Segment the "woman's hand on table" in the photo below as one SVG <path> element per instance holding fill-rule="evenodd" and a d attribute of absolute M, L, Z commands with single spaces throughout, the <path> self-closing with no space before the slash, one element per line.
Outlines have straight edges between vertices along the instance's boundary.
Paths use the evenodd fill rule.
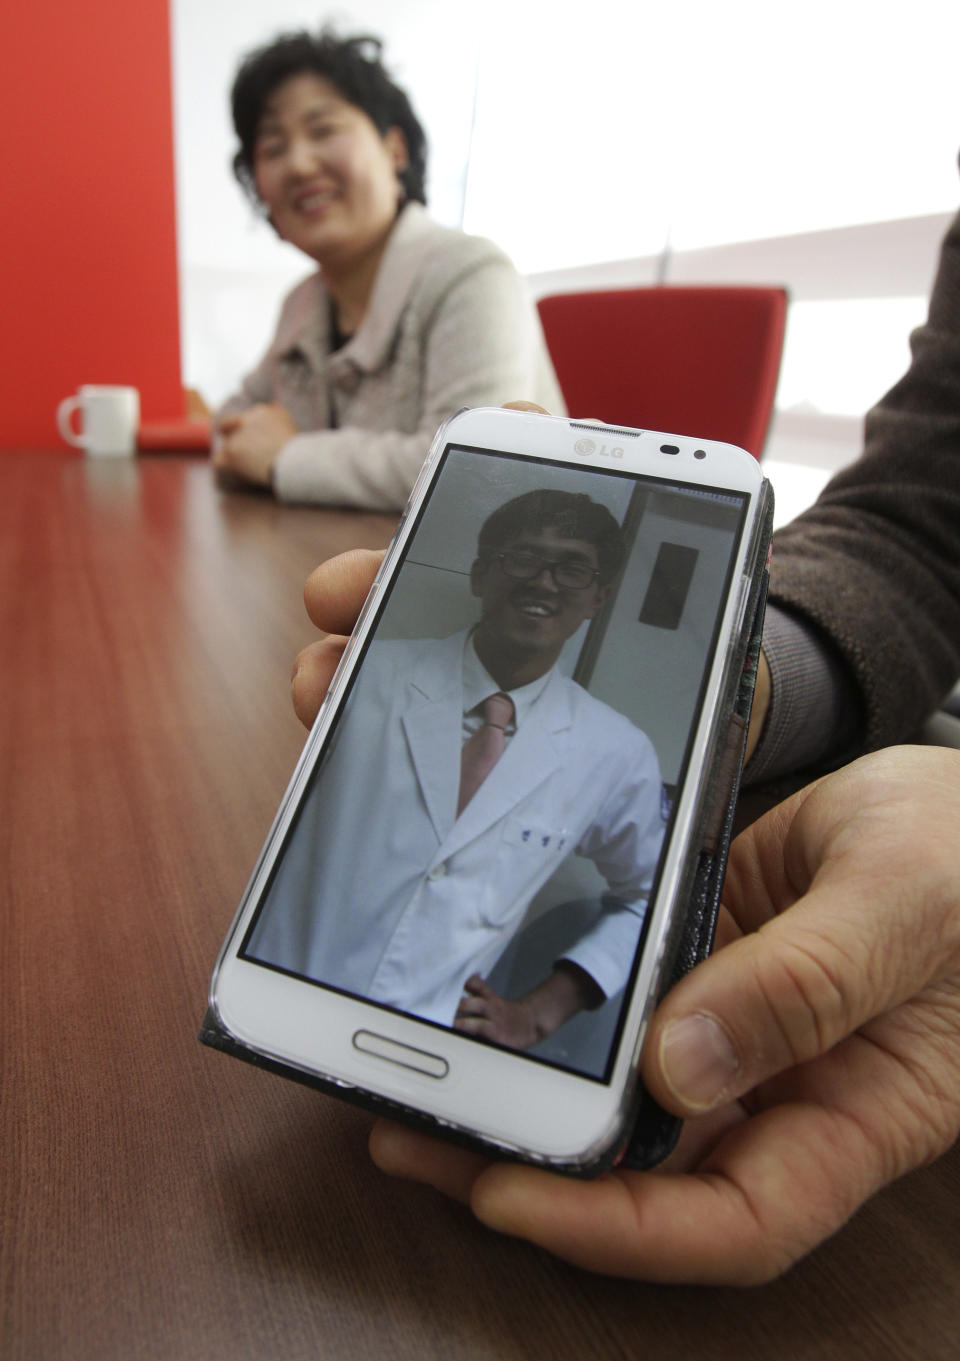
<path fill-rule="evenodd" d="M 213 462 L 216 468 L 228 471 L 245 481 L 258 485 L 271 485 L 273 463 L 282 448 L 299 430 L 288 411 L 279 403 L 260 403 L 236 414 L 223 417 L 217 423 Z"/>

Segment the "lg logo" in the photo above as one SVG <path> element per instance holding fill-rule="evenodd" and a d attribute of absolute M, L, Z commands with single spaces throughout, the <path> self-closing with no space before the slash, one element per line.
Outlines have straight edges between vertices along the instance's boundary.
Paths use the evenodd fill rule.
<path fill-rule="evenodd" d="M 581 456 L 589 456 L 595 453 L 602 457 L 620 459 L 624 457 L 624 448 L 603 444 L 597 445 L 595 441 L 587 438 L 581 438 L 574 444 L 574 451 Z"/>

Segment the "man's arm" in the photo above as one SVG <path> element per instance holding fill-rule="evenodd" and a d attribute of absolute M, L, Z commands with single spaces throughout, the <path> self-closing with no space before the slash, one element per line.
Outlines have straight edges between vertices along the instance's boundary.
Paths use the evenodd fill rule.
<path fill-rule="evenodd" d="M 867 750 L 912 739 L 960 675 L 960 214 L 946 235 L 926 323 L 911 336 L 912 359 L 908 371 L 866 416 L 864 454 L 834 477 L 810 509 L 774 535 L 769 602 L 806 631 L 806 664 L 797 652 L 772 686 L 768 726 L 755 761 L 744 773 L 748 783 L 804 769 L 813 774 Z M 824 666 L 830 671 L 836 720 L 825 724 L 818 751 L 810 753 L 810 726 L 794 708 L 803 705 L 809 677 L 822 677 Z M 751 737 L 759 736 L 760 707 Z"/>

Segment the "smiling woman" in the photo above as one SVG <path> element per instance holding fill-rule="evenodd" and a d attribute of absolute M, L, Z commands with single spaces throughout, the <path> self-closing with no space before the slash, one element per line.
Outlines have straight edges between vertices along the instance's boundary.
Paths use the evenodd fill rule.
<path fill-rule="evenodd" d="M 391 80 L 381 62 L 379 40 L 363 37 L 341 39 L 326 31 L 285 36 L 248 56 L 237 74 L 232 93 L 233 121 L 240 145 L 233 164 L 237 177 L 279 234 L 320 267 L 285 299 L 275 336 L 260 364 L 218 414 L 214 458 L 221 484 L 270 486 L 279 499 L 390 509 L 402 508 L 437 425 L 457 410 L 526 396 L 557 412 L 564 410 L 535 310 L 510 261 L 494 244 L 433 223 L 425 212 L 426 140 L 406 94 Z"/>
<path fill-rule="evenodd" d="M 323 265 L 328 286 L 341 295 L 337 310 L 340 328 L 347 332 L 362 295 L 377 269 L 396 217 L 402 174 L 409 166 L 406 136 L 396 124 L 389 127 L 382 136 L 367 115 L 341 97 L 328 80 L 306 73 L 287 79 L 266 104 L 254 145 L 254 184 L 277 233 Z"/>

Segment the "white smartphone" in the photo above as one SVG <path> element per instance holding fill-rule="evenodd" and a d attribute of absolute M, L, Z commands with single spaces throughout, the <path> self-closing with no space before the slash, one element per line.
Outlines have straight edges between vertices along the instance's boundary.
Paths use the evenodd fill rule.
<path fill-rule="evenodd" d="M 214 970 L 207 1027 L 224 1047 L 345 1096 L 504 1154 L 577 1173 L 599 1172 L 621 1153 L 637 1109 L 637 1056 L 688 908 L 693 871 L 704 846 L 709 771 L 726 736 L 743 656 L 745 617 L 767 557 L 768 486 L 754 457 L 728 444 L 498 409 L 460 412 L 440 429 L 299 762 Z"/>

